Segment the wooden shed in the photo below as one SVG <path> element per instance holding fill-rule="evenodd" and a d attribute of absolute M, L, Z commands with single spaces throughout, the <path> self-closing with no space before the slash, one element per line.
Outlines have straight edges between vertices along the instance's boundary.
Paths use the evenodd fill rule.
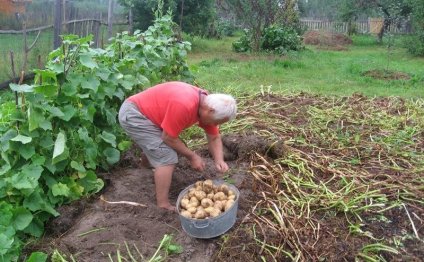
<path fill-rule="evenodd" d="M 24 13 L 26 12 L 26 8 L 25 4 L 28 3 L 32 2 L 32 0 L 0 0 L 0 14 L 12 15 L 16 13 Z"/>

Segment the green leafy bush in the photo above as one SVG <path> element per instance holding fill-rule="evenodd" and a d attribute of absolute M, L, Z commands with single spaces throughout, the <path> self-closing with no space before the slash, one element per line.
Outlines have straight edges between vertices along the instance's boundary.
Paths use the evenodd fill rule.
<path fill-rule="evenodd" d="M 251 38 L 250 31 L 246 29 L 245 28 L 244 33 L 240 38 L 240 39 L 235 42 L 232 43 L 233 50 L 236 52 L 246 52 L 251 51 L 250 40 Z"/>
<path fill-rule="evenodd" d="M 278 54 L 287 54 L 288 51 L 297 51 L 303 49 L 302 40 L 298 33 L 296 29 L 288 26 L 271 26 L 263 30 L 261 37 L 261 42 L 260 49 L 264 51 L 274 52 Z M 246 52 L 252 50 L 251 45 L 251 40 L 252 36 L 249 30 L 245 29 L 243 34 L 238 41 L 232 43 L 233 50 L 237 52 Z"/>
<path fill-rule="evenodd" d="M 31 85 L 10 85 L 11 89 L 19 94 L 19 102 L 16 106 L 13 100 L 2 103 L 0 107 L 0 215 L 0 261 L 14 261 L 18 259 L 23 240 L 28 236 L 39 237 L 43 234 L 45 221 L 60 214 L 54 208 L 63 204 L 97 192 L 103 187 L 103 181 L 95 175 L 98 168 L 107 169 L 120 160 L 120 152 L 127 149 L 131 143 L 127 139 L 116 121 L 118 109 L 125 98 L 146 86 L 165 80 L 182 80 L 190 82 L 192 78 L 185 61 L 186 54 L 190 47 L 190 43 L 177 41 L 173 36 L 171 15 L 157 17 L 155 24 L 143 33 L 136 31 L 132 37 L 126 33 L 119 34 L 106 49 L 95 49 L 90 47 L 91 36 L 83 38 L 71 35 L 64 37 L 62 46 L 51 52 L 45 69 L 36 71 L 35 82 Z"/>
<path fill-rule="evenodd" d="M 405 46 L 412 55 L 419 56 L 424 56 L 424 30 L 422 31 L 417 33 L 406 40 Z"/>
<path fill-rule="evenodd" d="M 274 25 L 264 29 L 261 40 L 261 49 L 263 50 L 275 52 L 279 54 L 286 54 L 289 50 L 297 51 L 302 49 L 303 47 L 301 39 L 297 32 L 294 28 L 286 26 L 276 26 Z"/>

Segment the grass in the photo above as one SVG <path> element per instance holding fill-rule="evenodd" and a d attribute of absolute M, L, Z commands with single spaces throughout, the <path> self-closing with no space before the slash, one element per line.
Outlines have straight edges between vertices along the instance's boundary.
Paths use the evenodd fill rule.
<path fill-rule="evenodd" d="M 18 76 L 21 68 L 24 55 L 23 51 L 24 43 L 22 35 L 2 34 L 0 38 L 0 57 L 1 61 L 3 61 L 0 65 L 0 83 L 5 81 L 11 79 L 12 75 L 10 57 L 10 51 L 14 51 L 15 69 Z M 41 57 L 42 63 L 44 63 L 48 53 L 52 50 L 53 46 L 53 34 L 49 31 L 45 31 L 41 33 L 41 34 L 35 46 L 30 52 L 28 56 L 28 69 L 38 68 L 37 61 L 39 54 Z M 35 38 L 36 38 L 37 32 L 28 34 L 28 46 L 31 45 Z"/>
<path fill-rule="evenodd" d="M 188 62 L 197 79 L 198 84 L 210 90 L 216 91 L 221 90 L 232 92 L 249 91 L 259 91 L 262 86 L 267 87 L 271 86 L 271 90 L 296 92 L 303 91 L 326 95 L 348 95 L 359 92 L 369 96 L 399 96 L 407 98 L 424 97 L 424 58 L 415 58 L 408 55 L 405 49 L 401 47 L 401 40 L 396 41 L 395 47 L 389 51 L 385 45 L 377 45 L 371 36 L 355 36 L 353 45 L 346 51 L 337 51 L 319 50 L 312 46 L 307 46 L 305 51 L 294 53 L 290 53 L 283 57 L 267 54 L 239 54 L 231 51 L 231 44 L 237 37 L 218 40 L 193 39 L 193 49 L 189 56 Z M 362 76 L 363 72 L 372 69 L 388 69 L 405 72 L 411 76 L 410 80 L 385 81 Z"/>
<path fill-rule="evenodd" d="M 19 75 L 19 72 L 22 65 L 24 54 L 23 50 L 24 46 L 23 36 L 20 34 L 0 34 L 0 83 L 8 80 L 12 78 L 11 64 L 10 59 L 10 51 L 14 51 L 14 58 L 15 62 L 16 74 Z M 38 68 L 38 57 L 40 54 L 41 62 L 44 66 L 48 55 L 53 49 L 53 30 L 43 30 L 35 46 L 30 52 L 28 56 L 28 61 L 27 72 L 31 72 L 31 69 Z M 28 33 L 27 43 L 29 47 L 37 36 L 37 32 Z M 113 33 L 122 32 L 120 31 L 126 30 L 126 26 L 118 25 L 113 27 Z M 106 39 L 107 31 L 107 27 L 101 26 L 101 32 Z"/>

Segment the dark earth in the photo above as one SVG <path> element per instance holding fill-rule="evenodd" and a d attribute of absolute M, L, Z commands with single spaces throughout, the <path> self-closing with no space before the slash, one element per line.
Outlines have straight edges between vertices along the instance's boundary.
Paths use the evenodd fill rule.
<path fill-rule="evenodd" d="M 370 99 L 359 94 L 337 100 L 302 93 L 298 95 L 281 97 L 270 95 L 256 97 L 246 102 L 238 117 L 253 127 L 248 131 L 242 131 L 224 135 L 223 140 L 226 160 L 231 170 L 223 177 L 238 188 L 240 193 L 236 224 L 225 234 L 217 238 L 202 240 L 191 237 L 183 230 L 177 213 L 157 208 L 155 202 L 153 171 L 141 166 L 140 153 L 135 147 L 122 156 L 120 164 L 108 171 L 99 174 L 105 182 L 104 190 L 95 195 L 59 208 L 59 216 L 46 225 L 46 235 L 39 241 L 26 247 L 25 254 L 38 250 L 51 254 L 55 249 L 69 261 L 118 261 L 117 252 L 128 261 L 148 261 L 156 251 L 165 233 L 173 236 L 172 242 L 183 247 L 182 253 L 169 255 L 164 260 L 171 261 L 272 261 L 272 256 L 266 250 L 274 250 L 261 241 L 266 241 L 267 245 L 284 246 L 286 250 L 301 249 L 303 257 L 299 261 L 354 261 L 363 246 L 372 243 L 384 243 L 404 235 L 398 254 L 380 252 L 386 261 L 424 261 L 424 241 L 413 237 L 410 220 L 402 208 L 392 208 L 382 213 L 389 222 L 376 220 L 373 212 L 362 212 L 362 230 L 372 232 L 373 240 L 365 236 L 349 234 L 347 218 L 353 222 L 356 218 L 342 212 L 329 216 L 327 212 L 315 211 L 310 219 L 287 214 L 284 220 L 288 225 L 281 230 L 259 219 L 273 217 L 266 213 L 261 216 L 256 213 L 261 205 L 266 209 L 267 199 L 271 186 L 285 190 L 281 182 L 276 183 L 270 172 L 268 185 L 252 176 L 256 168 L 272 168 L 271 163 L 276 159 L 288 159 L 295 154 L 302 154 L 307 164 L 313 168 L 317 179 L 326 181 L 336 170 L 329 166 L 327 159 L 337 159 L 346 177 L 362 175 L 374 183 L 391 185 L 382 189 L 390 198 L 394 198 L 392 187 L 398 186 L 417 196 L 423 196 L 422 184 L 413 181 L 422 181 L 411 160 L 401 162 L 402 156 L 398 156 L 399 165 L 406 165 L 402 172 L 384 165 L 378 166 L 375 160 L 379 154 L 383 165 L 393 151 L 365 139 L 360 145 L 343 147 L 342 140 L 328 141 L 319 138 L 321 133 L 305 127 L 315 122 L 310 120 L 311 108 L 331 109 L 343 106 L 346 113 L 337 120 L 343 122 L 343 128 L 351 130 L 358 128 L 363 135 L 379 132 L 373 124 L 365 125 L 358 120 L 380 112 L 393 116 L 405 115 L 409 110 L 404 100 L 389 98 Z M 208 168 L 202 173 L 192 171 L 186 159 L 181 158 L 174 173 L 170 194 L 171 201 L 175 203 L 180 192 L 198 180 L 218 178 L 205 145 L 195 150 L 205 158 Z M 408 207 L 419 236 L 424 237 L 424 208 L 421 203 L 409 202 Z M 421 154 L 424 147 L 424 137 L 422 132 L 417 134 L 412 149 Z M 360 165 L 343 160 L 357 154 L 356 147 L 364 151 Z M 147 207 L 105 203 L 100 197 L 108 201 L 131 201 L 146 205 Z M 303 133 L 305 142 L 286 143 Z M 275 252 L 280 261 L 293 261 L 279 251 Z M 341 123 L 328 122 L 327 127 L 331 130 Z M 309 225 L 311 221 L 321 226 L 318 231 Z M 293 171 L 289 166 L 279 165 L 282 170 Z M 417 124 L 410 120 L 403 127 Z M 137 259 L 130 260 L 131 255 Z"/>
<path fill-rule="evenodd" d="M 167 261 L 210 261 L 211 257 L 216 251 L 218 238 L 204 240 L 192 238 L 182 230 L 178 214 L 156 207 L 153 175 L 153 171 L 141 166 L 140 154 L 137 149 L 132 148 L 123 158 L 119 166 L 109 172 L 100 174 L 107 186 L 97 195 L 59 208 L 60 216 L 52 221 L 47 227 L 47 233 L 41 243 L 31 249 L 44 249 L 50 253 L 55 249 L 59 249 L 61 254 L 71 254 L 78 261 L 109 261 L 109 253 L 115 261 L 117 250 L 120 250 L 122 256 L 127 257 L 125 243 L 130 247 L 133 257 L 139 254 L 132 248 L 136 245 L 146 261 L 154 254 L 161 240 L 165 234 L 172 234 L 173 242 L 182 246 L 184 251 L 180 254 L 175 254 L 169 257 Z M 223 140 L 230 146 L 232 151 L 226 150 L 225 156 L 231 169 L 231 181 L 240 191 L 238 218 L 245 217 L 249 209 L 246 199 L 251 193 L 250 186 L 245 184 L 246 178 L 247 163 L 237 161 L 239 152 L 243 156 L 247 156 L 248 152 L 258 147 L 265 149 L 266 141 L 259 139 L 247 139 L 244 143 L 238 144 L 234 142 L 241 139 L 233 137 L 227 137 Z M 171 202 L 175 203 L 179 194 L 183 189 L 199 180 L 218 178 L 211 159 L 206 150 L 200 150 L 200 154 L 204 156 L 207 164 L 206 170 L 201 173 L 189 169 L 189 163 L 182 157 L 174 173 L 170 195 Z M 109 202 L 122 201 L 129 201 L 147 205 L 146 207 L 123 204 L 109 204 L 101 200 L 100 195 Z M 237 220 L 235 227 L 240 223 L 241 219 Z"/>

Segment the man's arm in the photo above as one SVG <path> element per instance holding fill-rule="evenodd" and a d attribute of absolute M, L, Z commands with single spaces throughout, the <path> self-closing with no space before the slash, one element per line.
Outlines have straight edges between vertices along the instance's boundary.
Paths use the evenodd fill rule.
<path fill-rule="evenodd" d="M 167 134 L 165 130 L 162 133 L 162 139 L 164 142 L 166 144 L 182 155 L 189 159 L 190 162 L 193 169 L 197 170 L 202 171 L 205 169 L 205 164 L 202 158 L 193 151 L 188 148 L 178 137 L 173 137 Z"/>
<path fill-rule="evenodd" d="M 211 135 L 207 134 L 208 144 L 209 151 L 214 159 L 215 165 L 218 171 L 222 173 L 226 172 L 229 168 L 226 162 L 224 161 L 223 148 L 222 142 L 220 134 L 215 135 Z"/>

